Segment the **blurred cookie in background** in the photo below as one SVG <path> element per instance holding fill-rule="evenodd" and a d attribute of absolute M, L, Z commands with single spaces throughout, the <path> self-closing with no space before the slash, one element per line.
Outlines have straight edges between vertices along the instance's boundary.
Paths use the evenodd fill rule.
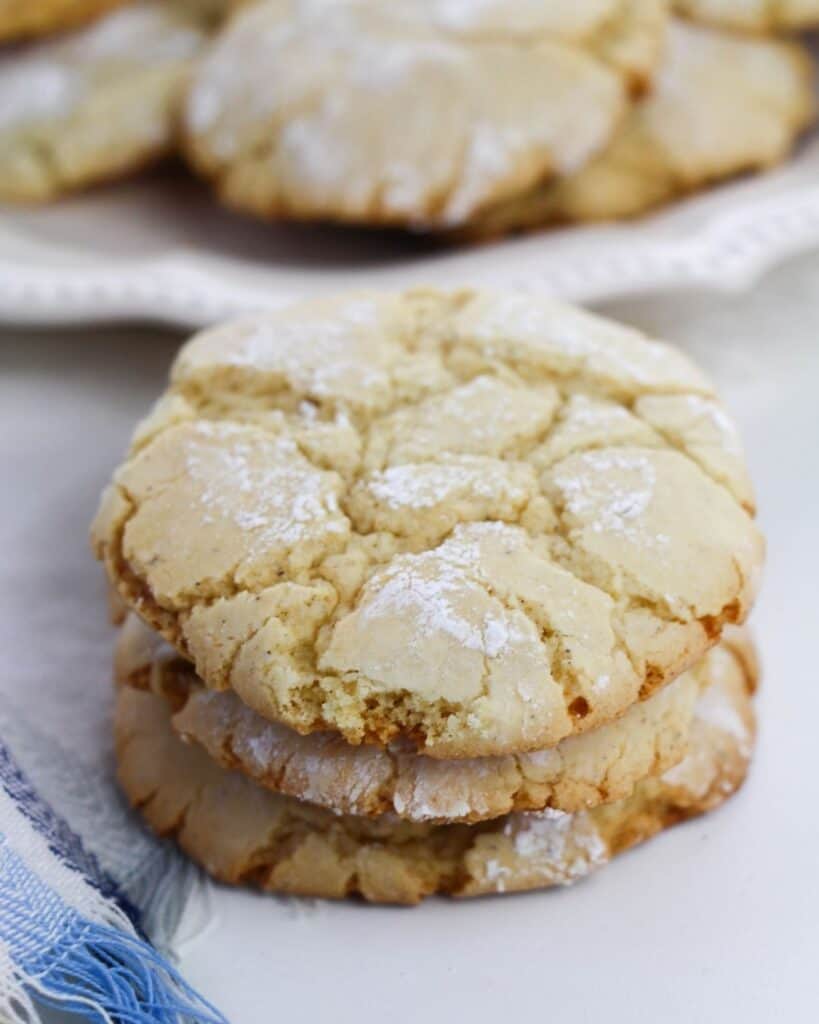
<path fill-rule="evenodd" d="M 117 178 L 166 154 L 172 148 L 179 105 L 192 63 L 207 37 L 207 28 L 213 19 L 213 3 L 191 0 L 147 0 L 118 9 L 74 33 L 0 53 L 0 94 L 5 99 L 0 109 L 0 199 L 12 201 L 43 201 L 96 182 Z"/>
<path fill-rule="evenodd" d="M 370 0 L 268 0 L 241 6 L 198 69 L 187 104 L 184 124 L 185 148 L 193 166 L 213 183 L 225 202 L 263 217 L 325 220 L 438 229 L 468 224 L 480 211 L 579 168 L 607 145 L 628 111 L 633 95 L 647 89 L 662 51 L 666 6 L 656 0 L 586 0 L 571 7 L 525 2 L 451 5 L 438 0 L 397 0 L 387 6 Z"/>
<path fill-rule="evenodd" d="M 718 180 L 746 171 L 765 169 L 785 159 L 801 133 L 814 118 L 813 64 L 806 50 L 796 44 L 740 36 L 675 20 L 669 29 L 667 52 L 653 92 L 635 107 L 607 149 L 578 172 L 546 187 L 540 184 L 512 200 L 485 211 L 473 224 L 473 233 L 490 236 L 556 221 L 584 221 L 630 217 Z"/>
<path fill-rule="evenodd" d="M 67 34 L 0 49 L 0 201 L 36 202 L 128 174 L 179 148 L 226 204 L 261 219 L 309 221 L 401 228 L 463 242 L 565 223 L 630 218 L 722 179 L 771 167 L 786 159 L 815 114 L 814 64 L 806 46 L 761 35 L 763 30 L 809 25 L 819 12 L 819 0 L 675 0 L 580 0 L 573 4 L 546 4 L 532 0 L 232 0 L 142 0 L 99 15 L 113 0 L 16 4 L 0 0 L 0 40 L 7 9 L 58 26 L 57 10 L 98 19 Z M 685 17 L 669 18 L 669 6 Z"/>
<path fill-rule="evenodd" d="M 633 91 L 640 91 L 649 86 L 659 58 L 667 12 L 667 0 L 577 0 L 573 3 L 544 3 L 540 0 L 471 0 L 455 3 L 450 0 L 395 0 L 389 6 L 374 0 L 282 0 L 278 5 L 280 15 L 290 19 L 318 18 L 329 7 L 347 5 L 389 10 L 391 17 L 400 19 L 406 32 L 422 26 L 444 35 L 484 44 L 512 42 L 522 45 L 535 45 L 551 39 L 585 46 L 625 72 Z M 264 0 L 222 0 L 231 12 L 257 4 Z"/>

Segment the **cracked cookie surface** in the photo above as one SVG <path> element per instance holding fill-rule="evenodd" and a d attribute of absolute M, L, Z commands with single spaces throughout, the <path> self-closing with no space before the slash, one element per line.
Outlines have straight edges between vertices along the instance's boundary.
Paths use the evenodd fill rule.
<path fill-rule="evenodd" d="M 724 623 L 743 621 L 755 594 L 763 550 L 737 431 L 700 372 L 679 352 L 608 321 L 564 305 L 511 294 L 414 292 L 403 295 L 352 295 L 310 302 L 201 333 L 181 351 L 169 390 L 136 433 L 131 453 L 104 495 L 92 531 L 93 543 L 122 599 L 190 659 L 209 688 L 234 690 L 254 711 L 301 731 L 334 730 L 353 743 L 406 740 L 433 757 L 476 757 L 541 749 L 617 717 L 694 663 L 719 639 Z"/>
<path fill-rule="evenodd" d="M 566 176 L 555 184 L 539 185 L 478 215 L 466 233 L 487 236 L 552 222 L 583 221 L 632 216 L 712 182 L 744 172 L 769 167 L 783 160 L 815 115 L 812 60 L 804 48 L 791 43 L 742 37 L 673 20 L 668 31 L 665 57 L 650 94 L 634 106 L 608 146 L 577 172 Z"/>
<path fill-rule="evenodd" d="M 117 683 L 165 696 L 173 710 L 172 727 L 182 739 L 195 741 L 224 767 L 239 770 L 267 788 L 345 814 L 374 817 L 388 812 L 408 821 L 481 821 L 515 811 L 553 809 L 571 812 L 627 797 L 643 777 L 659 774 L 681 761 L 687 750 L 694 705 L 698 695 L 720 677 L 732 674 L 751 688 L 755 671 L 750 641 L 741 629 L 734 629 L 693 668 L 646 701 L 636 704 L 615 722 L 547 749 L 526 754 L 444 761 L 416 755 L 397 746 L 385 749 L 371 745 L 350 746 L 334 733 L 302 736 L 253 712 L 233 694 L 204 689 L 191 666 L 132 613 L 119 633 L 115 662 Z"/>
<path fill-rule="evenodd" d="M 200 747 L 183 743 L 171 728 L 168 704 L 162 697 L 124 687 L 118 693 L 115 729 L 119 779 L 126 795 L 158 834 L 174 836 L 184 851 L 215 877 L 230 884 L 250 884 L 269 891 L 333 898 L 358 894 L 371 901 L 411 904 L 437 892 L 463 897 L 566 885 L 588 875 L 621 851 L 682 820 L 717 807 L 731 795 L 745 778 L 754 743 L 754 717 L 746 679 L 731 671 L 714 680 L 698 700 L 688 756 L 668 773 L 640 782 L 630 798 L 571 815 L 556 811 L 512 814 L 480 824 L 418 825 L 388 817 L 370 819 L 338 814 L 266 790 L 241 775 L 219 767 Z"/>
<path fill-rule="evenodd" d="M 74 189 L 121 176 L 169 152 L 173 144 L 179 105 L 193 59 L 207 38 L 208 6 L 205 0 L 145 0 L 112 12 L 71 34 L 26 47 L 16 47 L 0 55 L 0 191 L 2 200 L 33 202 L 49 200 Z"/>
<path fill-rule="evenodd" d="M 451 4 L 441 0 L 351 0 L 343 4 L 317 0 L 267 0 L 241 8 L 198 69 L 185 110 L 185 149 L 194 167 L 210 179 L 226 202 L 262 216 L 388 224 L 455 225 L 465 223 L 482 207 L 581 165 L 608 141 L 628 106 L 630 91 L 642 89 L 651 78 L 661 47 L 666 14 L 662 0 L 582 0 L 572 5 L 535 4 L 522 0 Z"/>

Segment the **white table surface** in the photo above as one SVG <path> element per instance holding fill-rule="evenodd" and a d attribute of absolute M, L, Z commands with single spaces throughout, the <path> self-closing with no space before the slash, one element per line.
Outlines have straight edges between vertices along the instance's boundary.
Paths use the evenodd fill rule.
<path fill-rule="evenodd" d="M 728 296 L 692 292 L 608 304 L 604 311 L 682 344 L 713 376 L 742 427 L 769 542 L 769 566 L 754 622 L 764 664 L 759 752 L 747 788 L 722 811 L 656 839 L 573 889 L 457 904 L 436 900 L 414 910 L 347 905 L 307 904 L 214 889 L 211 924 L 181 949 L 181 970 L 237 1024 L 331 1020 L 338 1024 L 379 1017 L 395 1022 L 526 1021 L 687 1024 L 718 1022 L 812 1024 L 819 1019 L 819 826 L 813 802 L 819 757 L 819 695 L 814 666 L 819 614 L 819 253 L 782 267 L 747 294 Z M 86 529 L 101 486 L 124 445 L 133 422 L 159 391 L 179 337 L 135 328 L 35 334 L 0 330 L 0 478 L 10 487 L 0 508 L 0 544 L 52 550 L 54 568 L 0 589 L 0 672 L 30 672 L 82 670 L 93 676 L 107 673 L 111 636 L 102 623 L 102 587 L 86 546 Z"/>

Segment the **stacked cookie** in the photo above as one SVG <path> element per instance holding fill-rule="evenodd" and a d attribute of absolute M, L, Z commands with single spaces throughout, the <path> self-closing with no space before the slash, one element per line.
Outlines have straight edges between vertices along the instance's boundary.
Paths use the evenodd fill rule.
<path fill-rule="evenodd" d="M 396 226 L 464 240 L 563 222 L 632 216 L 718 179 L 771 166 L 785 158 L 814 115 L 811 58 L 802 46 L 735 29 L 786 30 L 819 23 L 818 1 L 678 0 L 673 17 L 667 0 L 578 0 L 570 5 L 524 0 L 292 0 L 139 0 L 124 7 L 65 37 L 0 53 L 0 94 L 10 98 L 0 119 L 0 199 L 46 200 L 68 190 L 118 176 L 178 147 L 225 202 L 257 217 Z M 66 26 L 114 5 L 112 0 L 0 0 L 0 39 Z M 219 25 L 212 48 L 203 44 Z"/>
<path fill-rule="evenodd" d="M 135 434 L 130 452 L 104 496 L 92 530 L 94 547 L 129 614 L 117 650 L 117 750 L 122 788 L 159 833 L 176 835 L 184 849 L 221 879 L 303 894 L 413 903 L 434 891 L 465 895 L 539 887 L 574 880 L 664 826 L 717 805 L 744 779 L 753 740 L 754 659 L 739 625 L 753 602 L 763 551 L 737 433 L 706 380 L 680 353 L 615 324 L 559 304 L 516 295 L 416 292 L 397 296 L 362 294 L 307 303 L 206 331 L 181 350 L 167 391 Z"/>

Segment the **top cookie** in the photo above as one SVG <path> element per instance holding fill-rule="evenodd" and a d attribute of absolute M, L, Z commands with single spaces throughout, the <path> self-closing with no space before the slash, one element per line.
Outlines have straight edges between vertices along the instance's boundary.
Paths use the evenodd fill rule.
<path fill-rule="evenodd" d="M 674 7 L 679 13 L 695 19 L 734 29 L 768 32 L 807 28 L 819 24 L 819 0 L 674 0 Z"/>
<path fill-rule="evenodd" d="M 405 737 L 432 757 L 482 756 L 542 748 L 611 719 L 695 662 L 719 637 L 724 623 L 744 620 L 755 591 L 763 544 L 751 517 L 752 497 L 736 432 L 705 379 L 680 353 L 618 325 L 560 304 L 516 295 L 418 292 L 398 296 L 356 295 L 303 304 L 203 332 L 181 351 L 168 393 L 136 434 L 131 454 L 105 494 L 91 535 L 123 599 L 191 659 L 208 687 L 233 689 L 255 711 L 300 730 L 334 729 L 354 743 Z"/>
<path fill-rule="evenodd" d="M 665 21 L 663 0 L 579 0 L 574 5 L 470 0 L 454 5 L 446 0 L 346 0 L 266 0 L 239 10 L 198 70 L 188 101 L 185 123 L 187 151 L 194 165 L 214 181 L 226 201 L 263 216 L 286 216 L 393 224 L 458 225 L 484 207 L 579 166 L 606 144 L 625 112 L 628 92 L 646 85 L 659 58 Z"/>

